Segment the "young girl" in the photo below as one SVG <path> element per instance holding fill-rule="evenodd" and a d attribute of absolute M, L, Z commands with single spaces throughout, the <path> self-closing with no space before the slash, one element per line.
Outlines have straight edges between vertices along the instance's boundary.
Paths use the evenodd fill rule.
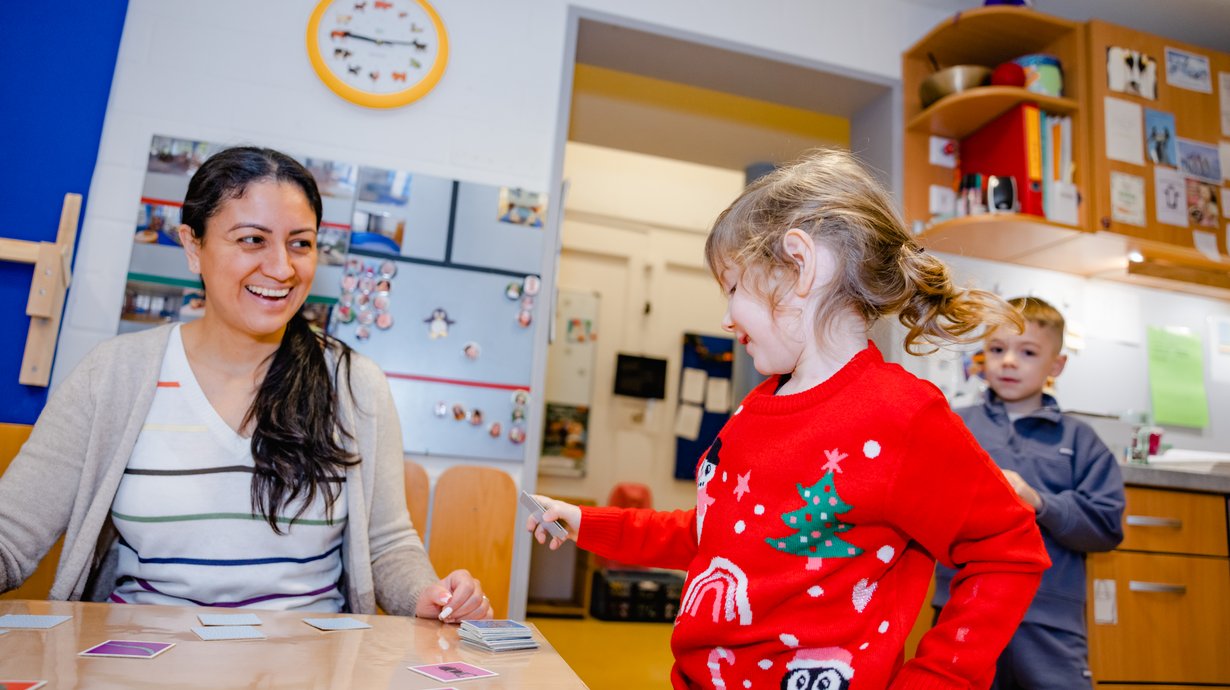
<path fill-rule="evenodd" d="M 992 679 L 994 664 L 1029 604 L 1048 561 L 1032 514 L 948 406 L 940 391 L 885 360 L 866 334 L 875 319 L 895 313 L 908 330 L 904 345 L 913 352 L 920 340 L 968 342 L 982 323 L 1021 325 L 1015 311 L 990 293 L 954 289 L 944 263 L 923 251 L 906 232 L 887 195 L 848 152 L 819 151 L 754 183 L 719 217 L 707 241 L 705 258 L 729 299 L 723 326 L 745 345 L 758 371 L 771 377 L 745 398 L 701 460 L 697 474 L 697 506 L 689 512 L 580 507 L 542 497 L 544 520 L 560 519 L 580 547 L 618 561 L 689 571 L 672 639 L 674 687 L 827 689 L 932 688 L 986 688 Z M 963 566 L 953 583 L 951 604 L 905 665 L 902 648 L 921 607 L 935 560 Z M 526 525 L 543 544 L 548 534 L 532 517 Z"/>

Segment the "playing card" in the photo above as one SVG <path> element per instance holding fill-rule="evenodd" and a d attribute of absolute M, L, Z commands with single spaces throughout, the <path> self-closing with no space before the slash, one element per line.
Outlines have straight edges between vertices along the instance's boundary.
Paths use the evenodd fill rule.
<path fill-rule="evenodd" d="M 496 676 L 495 672 L 462 662 L 446 662 L 444 663 L 407 667 L 411 670 L 437 680 L 450 681 L 457 681 Z"/>
<path fill-rule="evenodd" d="M 372 628 L 368 624 L 353 618 L 345 617 L 337 618 L 306 618 L 302 620 L 306 623 L 321 630 L 330 631 L 365 629 Z"/>
<path fill-rule="evenodd" d="M 203 626 L 248 626 L 261 625 L 261 620 L 254 614 L 246 613 L 244 614 L 199 614 L 198 618 Z"/>
<path fill-rule="evenodd" d="M 493 620 L 467 620 L 462 622 L 463 627 L 471 628 L 485 632 L 497 630 L 514 630 L 527 634 L 530 632 L 528 626 L 513 620 L 507 619 L 495 619 Z"/>
<path fill-rule="evenodd" d="M 542 505 L 527 492 L 522 489 L 519 500 L 523 507 L 527 508 L 530 513 L 551 535 L 557 538 L 566 540 L 568 534 L 566 529 L 557 519 L 549 522 L 544 522 L 542 516 L 545 511 Z"/>
<path fill-rule="evenodd" d="M 17 629 L 46 629 L 51 628 L 65 621 L 70 620 L 72 616 L 62 615 L 39 615 L 17 614 L 0 615 L 0 628 Z"/>
<path fill-rule="evenodd" d="M 260 640 L 267 639 L 266 635 L 254 627 L 242 625 L 222 625 L 224 626 L 194 627 L 190 630 L 203 640 L 211 641 L 218 640 Z"/>
<path fill-rule="evenodd" d="M 153 658 L 173 647 L 174 643 L 151 642 L 145 641 L 109 640 L 79 653 L 80 656 L 99 657 Z"/>
<path fill-rule="evenodd" d="M 0 690 L 35 690 L 46 685 L 46 681 L 14 680 L 0 680 Z"/>

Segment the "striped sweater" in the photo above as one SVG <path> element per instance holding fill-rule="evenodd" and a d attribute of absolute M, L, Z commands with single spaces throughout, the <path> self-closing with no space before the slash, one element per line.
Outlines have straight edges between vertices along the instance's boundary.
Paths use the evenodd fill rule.
<path fill-rule="evenodd" d="M 287 516 L 279 520 L 283 534 L 275 533 L 263 516 L 253 513 L 250 490 L 254 467 L 250 440 L 233 431 L 213 408 L 193 375 L 177 325 L 171 333 L 152 404 L 112 504 L 111 517 L 120 535 L 115 589 L 109 599 L 118 603 L 244 607 L 338 612 L 345 603 L 339 585 L 342 569 L 340 554 L 346 514 L 344 492 L 327 513 L 321 496 L 291 525 Z M 292 515 L 301 504 L 295 503 L 288 512 Z"/>

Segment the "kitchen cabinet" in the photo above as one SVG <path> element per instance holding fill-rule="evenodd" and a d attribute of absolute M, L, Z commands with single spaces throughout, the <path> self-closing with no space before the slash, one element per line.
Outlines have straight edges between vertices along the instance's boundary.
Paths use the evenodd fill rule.
<path fill-rule="evenodd" d="M 1089 555 L 1087 563 L 1090 664 L 1098 687 L 1121 689 L 1135 683 L 1154 688 L 1159 684 L 1230 684 L 1230 657 L 1225 646 L 1230 638 L 1230 561 L 1228 557 L 1226 495 L 1132 486 L 1126 487 L 1125 539 L 1115 551 Z"/>
<path fill-rule="evenodd" d="M 902 55 L 904 118 L 904 206 L 906 223 L 917 230 L 920 243 L 933 250 L 1230 300 L 1230 251 L 1224 229 L 1170 226 L 1157 221 L 1153 164 L 1134 165 L 1106 157 L 1105 97 L 1175 114 L 1177 136 L 1217 146 L 1230 135 L 1220 131 L 1219 72 L 1230 72 L 1230 56 L 1097 21 L 1077 23 L 1019 7 L 991 6 L 960 12 L 925 35 Z M 984 214 L 931 222 L 930 194 L 933 186 L 953 188 L 958 171 L 931 163 L 931 137 L 961 139 L 1020 103 L 1036 103 L 1043 112 L 1072 116 L 1074 180 L 1082 198 L 1075 226 L 1023 214 Z M 950 95 L 924 108 L 919 95 L 919 85 L 934 69 L 934 65 L 977 64 L 992 68 L 1012 58 L 1035 53 L 1051 54 L 1061 61 L 1064 78 L 1063 97 L 1046 96 L 1015 87 L 985 86 Z M 1108 66 L 1109 48 L 1132 49 L 1155 59 L 1156 99 L 1109 91 Z M 1165 76 L 1167 46 L 1208 58 L 1212 93 L 1189 91 L 1169 84 Z M 1144 225 L 1132 225 L 1113 212 L 1111 173 L 1143 179 Z M 1193 229 L 1213 230 L 1219 255 L 1206 255 L 1196 248 Z M 1221 208 L 1220 226 L 1230 214 Z"/>

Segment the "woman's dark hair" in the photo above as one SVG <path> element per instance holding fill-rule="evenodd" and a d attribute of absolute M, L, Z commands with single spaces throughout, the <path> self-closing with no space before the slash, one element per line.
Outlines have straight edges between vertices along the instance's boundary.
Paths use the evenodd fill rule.
<path fill-rule="evenodd" d="M 334 338 L 314 332 L 300 312 L 289 320 L 278 348 L 271 357 L 264 378 L 242 424 L 253 427 L 251 450 L 255 465 L 251 491 L 253 508 L 280 534 L 279 514 L 301 501 L 289 523 L 302 516 L 320 492 L 325 497 L 328 516 L 341 490 L 340 480 L 346 467 L 358 462 L 342 445 L 342 438 L 352 438 L 338 420 L 336 376 L 342 370 L 349 372 L 350 348 Z M 289 156 L 268 148 L 237 147 L 224 150 L 207 159 L 191 178 L 182 211 L 182 222 L 189 227 L 198 245 L 206 242 L 206 222 L 229 200 L 241 198 L 251 184 L 268 180 L 299 186 L 315 213 L 318 229 L 322 213 L 322 202 L 315 180 L 306 168 Z M 330 373 L 326 349 L 335 353 L 335 370 Z"/>

